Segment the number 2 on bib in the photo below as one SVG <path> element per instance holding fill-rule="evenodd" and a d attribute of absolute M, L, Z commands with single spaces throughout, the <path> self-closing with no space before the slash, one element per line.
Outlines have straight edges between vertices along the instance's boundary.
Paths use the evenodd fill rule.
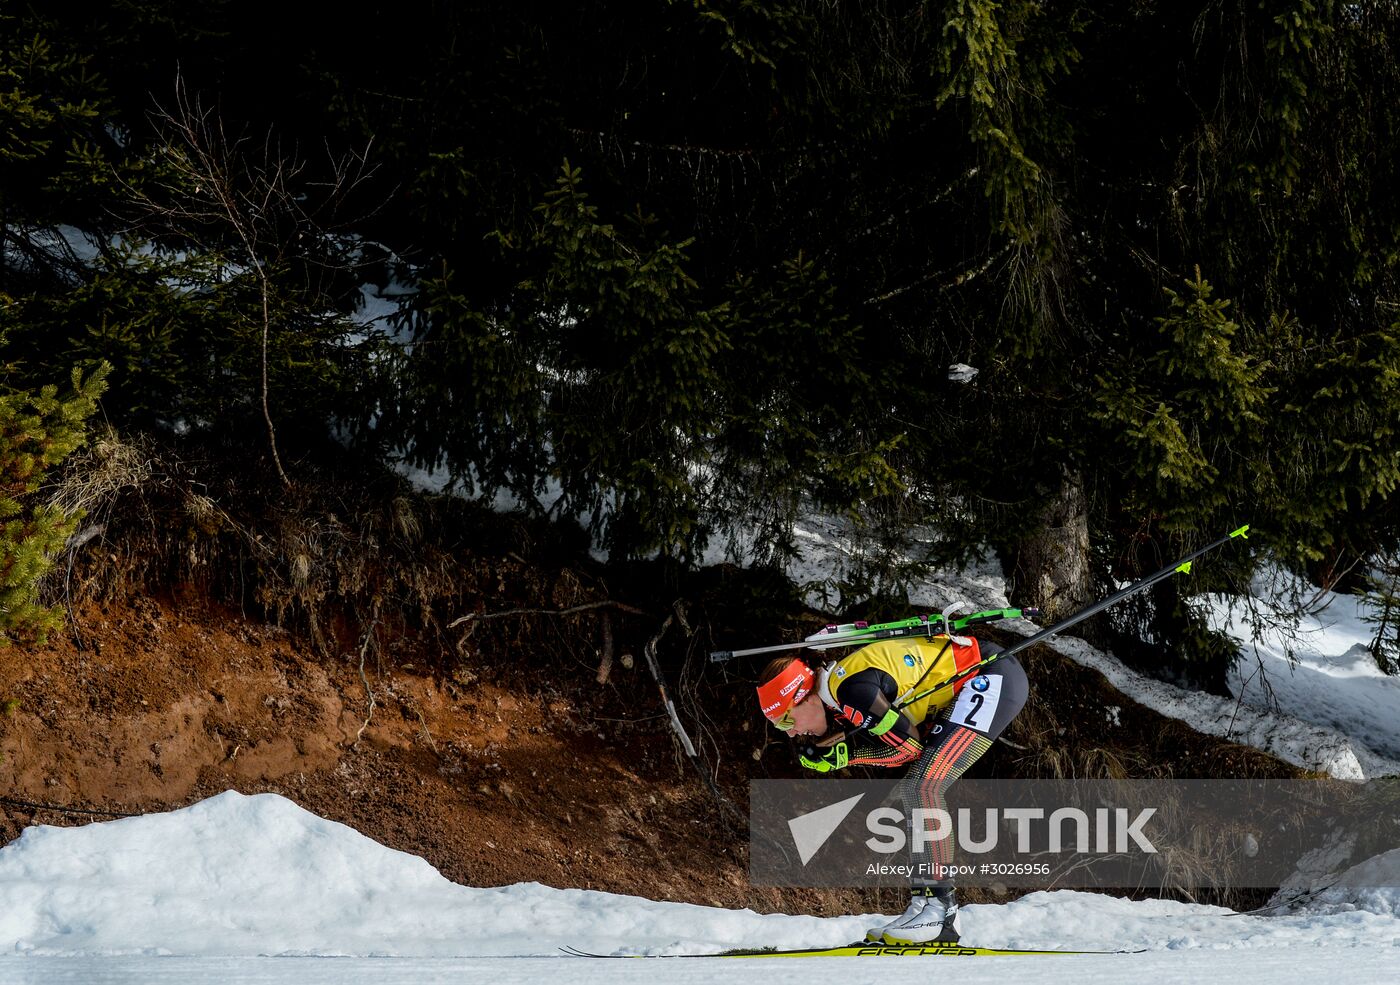
<path fill-rule="evenodd" d="M 962 688 L 950 718 L 951 723 L 985 733 L 991 729 L 999 701 L 1002 681 L 1000 675 L 979 675 Z"/>

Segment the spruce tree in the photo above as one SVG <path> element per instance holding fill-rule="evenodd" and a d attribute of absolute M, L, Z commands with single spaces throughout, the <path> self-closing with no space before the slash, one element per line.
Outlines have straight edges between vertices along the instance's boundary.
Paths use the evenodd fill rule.
<path fill-rule="evenodd" d="M 35 500 L 35 494 L 50 471 L 85 441 L 87 419 L 93 414 L 110 368 L 104 364 L 84 377 L 80 370 L 72 371 L 72 391 L 61 396 L 56 385 L 45 386 L 37 391 L 0 393 L 0 640 L 41 638 L 56 625 L 57 615 L 39 601 L 39 583 L 79 519 Z"/>

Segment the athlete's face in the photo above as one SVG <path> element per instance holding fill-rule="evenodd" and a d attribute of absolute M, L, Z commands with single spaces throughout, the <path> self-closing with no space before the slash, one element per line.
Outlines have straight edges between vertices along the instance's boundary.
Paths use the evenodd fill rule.
<path fill-rule="evenodd" d="M 821 735 L 827 731 L 827 721 L 825 709 L 820 698 L 814 693 L 810 693 L 791 708 L 790 713 L 795 723 L 790 733 L 804 735 Z"/>

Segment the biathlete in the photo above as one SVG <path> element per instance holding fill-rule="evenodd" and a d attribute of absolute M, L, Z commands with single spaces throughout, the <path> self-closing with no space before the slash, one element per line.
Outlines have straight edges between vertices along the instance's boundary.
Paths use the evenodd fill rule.
<path fill-rule="evenodd" d="M 974 638 L 941 635 L 930 638 L 886 640 L 866 646 L 815 670 L 801 658 L 782 657 L 767 664 L 757 691 L 763 715 L 778 729 L 792 736 L 827 736 L 833 717 L 845 736 L 803 743 L 799 758 L 803 766 L 825 774 L 854 764 L 890 768 L 912 764 L 900 787 L 908 817 L 917 809 L 943 808 L 945 791 L 983 754 L 1023 708 L 1029 695 L 1026 673 L 1014 657 L 1005 657 L 978 669 L 979 662 L 1000 650 L 993 643 L 982 648 Z M 958 941 L 958 905 L 952 876 L 953 840 L 950 836 L 929 844 L 910 838 L 914 866 L 909 907 L 897 919 L 868 933 L 866 937 L 895 945 Z"/>

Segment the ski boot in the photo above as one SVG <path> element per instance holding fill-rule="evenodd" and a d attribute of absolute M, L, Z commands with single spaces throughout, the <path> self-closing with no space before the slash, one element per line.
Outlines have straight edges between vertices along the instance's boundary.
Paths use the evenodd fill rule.
<path fill-rule="evenodd" d="M 933 897 L 933 887 L 915 886 L 911 888 L 910 901 L 905 911 L 891 922 L 868 930 L 865 939 L 870 942 L 883 943 L 887 932 L 893 933 L 899 928 L 918 921 L 925 907 Z"/>
<path fill-rule="evenodd" d="M 922 904 L 916 910 L 913 904 L 903 917 L 882 929 L 881 941 L 891 945 L 905 945 L 939 943 L 957 943 L 960 938 L 958 919 L 959 908 L 955 891 L 951 886 L 939 887 L 925 887 L 914 891 L 924 893 Z"/>

